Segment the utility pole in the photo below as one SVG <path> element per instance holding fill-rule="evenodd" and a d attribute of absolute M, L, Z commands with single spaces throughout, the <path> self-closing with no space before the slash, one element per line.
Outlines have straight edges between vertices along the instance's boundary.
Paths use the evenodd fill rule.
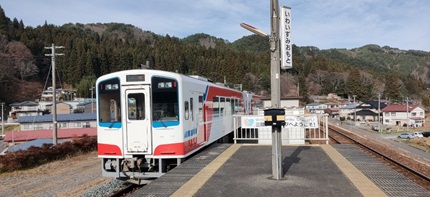
<path fill-rule="evenodd" d="M 356 125 L 356 106 L 357 108 L 356 104 L 356 100 L 355 102 L 356 95 L 353 95 L 354 109 L 354 125 Z"/>
<path fill-rule="evenodd" d="M 407 123 L 406 128 L 407 133 L 409 130 L 409 107 L 408 102 L 409 104 L 408 99 L 408 97 L 406 97 L 406 109 L 407 115 L 406 113 L 407 116 L 406 125 Z"/>
<path fill-rule="evenodd" d="M 279 7 L 278 0 L 271 0 L 270 11 L 271 9 L 271 35 L 269 36 L 271 56 L 271 103 L 273 108 L 280 108 L 280 67 L 281 63 L 279 58 L 280 54 L 279 35 Z"/>
<path fill-rule="evenodd" d="M 3 102 L 1 103 L 2 107 L 2 117 L 1 115 L 2 121 L 2 135 L 4 138 L 5 133 L 4 132 L 4 104 L 6 103 Z"/>
<path fill-rule="evenodd" d="M 50 49 L 52 53 L 50 54 L 45 54 L 45 56 L 51 56 L 52 72 L 52 82 L 53 92 L 52 103 L 52 107 L 51 111 L 53 119 L 53 144 L 56 145 L 57 145 L 57 121 L 56 102 L 56 81 L 55 72 L 56 74 L 55 67 L 55 57 L 58 56 L 65 55 L 61 53 L 55 53 L 55 49 L 60 49 L 65 47 L 61 46 L 55 46 L 53 42 L 51 46 L 52 47 L 45 47 L 45 49 Z"/>
<path fill-rule="evenodd" d="M 90 88 L 91 92 L 91 113 L 95 113 L 93 111 L 94 107 L 93 104 L 94 103 L 93 98 L 93 92 L 95 88 L 94 86 Z"/>
<path fill-rule="evenodd" d="M 281 65 L 280 56 L 281 52 L 280 47 L 280 29 L 279 25 L 280 19 L 280 9 L 279 5 L 278 0 L 270 0 L 270 7 L 271 29 L 271 34 L 269 35 L 258 29 L 250 25 L 243 23 L 240 24 L 242 27 L 258 35 L 265 37 L 269 36 L 271 56 L 271 108 L 280 108 L 280 73 Z M 283 172 L 282 167 L 282 155 L 281 151 L 282 143 L 282 137 L 281 126 L 277 125 L 278 126 L 272 126 L 272 171 L 273 179 L 280 180 L 282 176 Z M 285 110 L 284 113 L 285 116 Z"/>
<path fill-rule="evenodd" d="M 380 101 L 381 93 L 378 93 L 378 132 L 380 133 L 381 141 L 382 139 L 381 124 L 380 115 L 381 111 L 380 113 Z"/>
<path fill-rule="evenodd" d="M 280 58 L 279 27 L 279 19 L 280 21 L 279 12 L 279 5 L 278 0 L 271 0 L 270 6 L 271 28 L 271 33 L 269 37 L 270 44 L 271 58 L 271 103 L 273 108 L 280 108 L 280 69 L 281 65 Z M 272 126 L 272 175 L 274 179 L 279 180 L 281 179 L 283 174 L 282 161 L 282 154 L 281 150 L 282 146 L 282 137 L 281 126 Z"/>

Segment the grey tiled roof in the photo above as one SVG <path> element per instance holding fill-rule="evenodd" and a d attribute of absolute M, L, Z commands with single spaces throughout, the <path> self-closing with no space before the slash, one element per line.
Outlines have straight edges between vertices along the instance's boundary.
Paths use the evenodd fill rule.
<path fill-rule="evenodd" d="M 38 106 L 39 104 L 35 102 L 29 101 L 26 101 L 22 102 L 18 102 L 10 104 L 10 106 Z"/>
<path fill-rule="evenodd" d="M 87 121 L 96 120 L 96 113 L 77 113 L 75 114 L 58 114 L 57 117 L 57 122 L 61 122 L 78 121 Z M 48 122 L 52 122 L 52 114 L 46 114 L 48 115 L 38 116 L 23 116 L 18 118 L 18 122 L 21 123 L 35 123 Z"/>

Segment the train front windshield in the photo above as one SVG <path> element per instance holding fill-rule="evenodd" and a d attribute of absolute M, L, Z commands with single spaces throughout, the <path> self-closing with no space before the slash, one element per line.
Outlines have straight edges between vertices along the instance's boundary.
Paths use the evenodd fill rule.
<path fill-rule="evenodd" d="M 152 97 L 153 123 L 153 127 L 162 127 L 175 126 L 179 124 L 179 117 L 178 94 L 178 82 L 174 79 L 154 76 L 151 81 L 152 85 Z"/>
<path fill-rule="evenodd" d="M 98 84 L 99 100 L 99 126 L 113 128 L 119 128 L 121 127 L 120 94 L 120 81 L 118 78 L 114 78 L 102 82 Z"/>

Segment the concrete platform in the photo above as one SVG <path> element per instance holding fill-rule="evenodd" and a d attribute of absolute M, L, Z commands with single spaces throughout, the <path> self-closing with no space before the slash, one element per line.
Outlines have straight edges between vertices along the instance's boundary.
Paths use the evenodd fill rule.
<path fill-rule="evenodd" d="M 351 145 L 334 147 L 330 145 L 312 146 L 282 146 L 284 180 L 272 180 L 271 155 L 271 146 L 227 144 L 215 144 L 166 174 L 136 192 L 131 196 L 251 196 L 392 196 L 396 194 L 388 192 L 371 180 L 376 178 L 364 174 L 340 153 L 349 154 L 347 150 L 360 151 Z M 405 196 L 430 196 L 429 192 L 416 185 L 412 193 L 397 193 Z M 403 184 L 409 181 L 399 181 L 402 188 L 411 187 Z M 402 190 L 401 186 L 390 185 L 390 187 Z M 351 159 L 355 156 L 347 155 Z"/>

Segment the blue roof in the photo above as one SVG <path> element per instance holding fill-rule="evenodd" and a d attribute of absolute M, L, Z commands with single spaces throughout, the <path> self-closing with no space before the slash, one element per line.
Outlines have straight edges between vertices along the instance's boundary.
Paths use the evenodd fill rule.
<path fill-rule="evenodd" d="M 16 145 L 13 146 L 8 149 L 8 152 L 15 152 L 21 150 L 26 150 L 32 146 L 37 147 L 42 147 L 44 143 L 45 144 L 52 144 L 53 142 L 54 141 L 50 138 L 46 138 L 44 139 L 40 139 L 34 140 L 20 144 Z M 61 143 L 66 141 L 70 141 L 70 139 L 61 139 L 56 141 L 59 143 Z"/>
<path fill-rule="evenodd" d="M 78 121 L 87 121 L 96 120 L 96 113 L 78 113 L 74 114 L 57 114 L 57 121 L 59 122 Z M 45 114 L 47 115 L 39 116 L 26 116 L 18 117 L 18 122 L 21 123 L 35 123 L 48 122 L 52 122 L 52 114 Z"/>
<path fill-rule="evenodd" d="M 317 106 L 322 105 L 324 104 L 318 103 L 311 103 L 306 105 L 307 106 Z"/>
<path fill-rule="evenodd" d="M 95 102 L 85 102 L 77 104 L 77 106 L 84 106 L 92 103 L 95 104 L 97 103 Z"/>
<path fill-rule="evenodd" d="M 359 105 L 357 104 L 351 104 L 347 105 L 343 107 L 340 108 L 342 109 L 352 109 L 357 108 L 355 107 Z"/>

